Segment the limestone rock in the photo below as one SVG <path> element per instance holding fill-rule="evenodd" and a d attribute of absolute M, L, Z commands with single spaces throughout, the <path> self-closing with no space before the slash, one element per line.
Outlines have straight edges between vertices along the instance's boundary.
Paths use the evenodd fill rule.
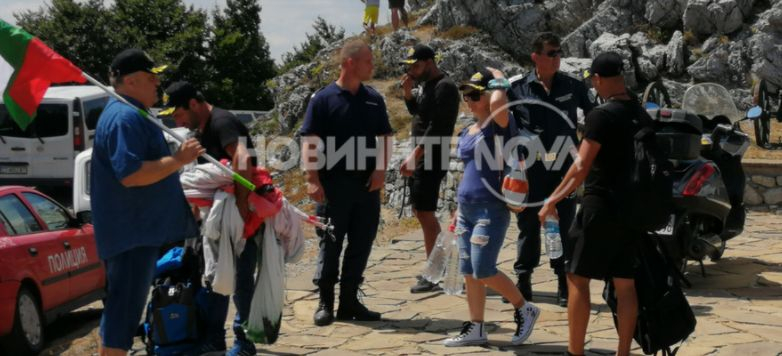
<path fill-rule="evenodd" d="M 744 203 L 751 206 L 756 205 L 761 205 L 763 202 L 763 198 L 761 194 L 754 188 L 750 185 L 746 185 L 744 195 Z"/>
<path fill-rule="evenodd" d="M 689 0 L 684 11 L 683 20 L 684 28 L 690 30 L 699 35 L 724 34 L 731 33 L 741 28 L 744 22 L 744 19 L 750 16 L 754 0 Z"/>
<path fill-rule="evenodd" d="M 685 72 L 686 68 L 685 44 L 684 43 L 682 31 L 675 31 L 668 44 L 665 51 L 665 64 L 667 68 L 667 72 L 675 76 L 679 76 Z"/>
<path fill-rule="evenodd" d="M 763 193 L 764 202 L 770 205 L 782 203 L 782 188 L 773 188 L 775 189 L 770 189 Z"/>
<path fill-rule="evenodd" d="M 644 16 L 648 20 L 650 24 L 664 28 L 677 28 L 681 23 L 682 17 L 687 0 L 650 0 L 646 3 Z"/>

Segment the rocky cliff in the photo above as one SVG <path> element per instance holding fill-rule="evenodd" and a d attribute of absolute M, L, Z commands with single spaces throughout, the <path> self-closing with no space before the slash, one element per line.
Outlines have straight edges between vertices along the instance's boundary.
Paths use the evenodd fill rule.
<path fill-rule="evenodd" d="M 395 64 L 407 48 L 419 42 L 426 42 L 441 55 L 440 67 L 458 81 L 464 80 L 479 67 L 488 65 L 502 69 L 509 77 L 529 72 L 532 40 L 539 31 L 553 31 L 563 38 L 562 70 L 578 75 L 589 66 L 590 59 L 605 51 L 616 51 L 625 57 L 628 87 L 641 92 L 647 83 L 662 80 L 669 90 L 675 106 L 689 83 L 710 81 L 722 84 L 731 91 L 739 108 L 744 109 L 751 105 L 750 88 L 759 79 L 765 79 L 771 86 L 782 86 L 782 0 L 553 0 L 543 1 L 521 0 L 413 0 L 408 3 L 417 19 L 416 26 L 410 30 L 388 31 L 371 41 L 377 68 L 375 76 L 378 81 L 397 80 L 404 69 Z M 296 68 L 275 78 L 270 85 L 275 95 L 276 107 L 266 122 L 257 123 L 257 133 L 291 135 L 300 124 L 309 98 L 314 91 L 336 78 L 338 70 L 333 56 L 342 43 L 335 43 L 320 52 L 317 61 Z M 401 179 L 391 172 L 385 192 L 390 203 L 401 203 Z M 408 142 L 397 142 L 397 160 L 406 153 Z M 397 133 L 405 137 L 406 124 L 397 124 Z M 401 123 L 410 122 L 404 111 L 392 115 L 402 116 Z M 385 93 L 387 101 L 400 100 L 391 93 Z"/>

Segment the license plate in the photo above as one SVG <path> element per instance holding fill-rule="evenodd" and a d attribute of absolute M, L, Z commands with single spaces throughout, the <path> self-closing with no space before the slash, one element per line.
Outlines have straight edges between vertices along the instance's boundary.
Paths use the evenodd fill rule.
<path fill-rule="evenodd" d="M 27 174 L 27 166 L 18 166 L 0 165 L 0 174 L 9 174 L 22 175 Z"/>
<path fill-rule="evenodd" d="M 671 215 L 668 225 L 664 228 L 657 231 L 656 232 L 657 235 L 664 236 L 672 236 L 674 231 L 675 215 Z"/>

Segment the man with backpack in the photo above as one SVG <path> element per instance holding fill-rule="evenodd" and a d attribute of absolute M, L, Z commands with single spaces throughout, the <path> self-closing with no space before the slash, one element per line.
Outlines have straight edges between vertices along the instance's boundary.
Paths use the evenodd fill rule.
<path fill-rule="evenodd" d="M 635 165 L 636 134 L 641 128 L 638 122 L 647 122 L 651 120 L 638 102 L 629 95 L 624 82 L 622 58 L 616 52 L 607 52 L 599 55 L 593 61 L 588 74 L 593 86 L 606 103 L 592 110 L 586 117 L 584 138 L 579 149 L 579 156 L 567 172 L 563 180 L 547 200 L 538 214 L 541 222 L 549 215 L 557 215 L 556 205 L 585 182 L 584 196 L 569 237 L 570 241 L 565 246 L 565 266 L 569 291 L 568 306 L 569 338 L 568 355 L 583 355 L 590 310 L 590 298 L 589 283 L 591 279 L 612 279 L 618 301 L 617 313 L 619 342 L 617 348 L 617 355 L 629 355 L 639 309 L 634 281 L 636 258 L 635 254 L 637 241 L 643 236 L 644 231 L 623 222 L 622 195 L 627 191 Z"/>
<path fill-rule="evenodd" d="M 569 118 L 570 124 L 555 111 L 547 107 L 533 104 L 520 104 L 512 106 L 512 111 L 519 127 L 524 128 L 537 135 L 546 149 L 557 149 L 556 141 L 566 136 L 574 145 L 578 140 L 576 133 L 577 111 L 580 107 L 586 115 L 593 107 L 593 103 L 589 100 L 586 87 L 582 81 L 559 71 L 562 52 L 559 38 L 552 33 L 546 32 L 541 34 L 534 40 L 531 58 L 535 65 L 535 69 L 525 77 L 517 80 L 511 79 L 512 87 L 508 93 L 510 103 L 524 99 L 535 99 L 551 105 L 562 111 Z M 513 267 L 518 279 L 517 286 L 527 300 L 533 300 L 531 276 L 540 261 L 540 235 L 541 225 L 537 220 L 538 206 L 531 206 L 517 214 L 517 223 L 520 230 L 517 243 L 517 257 Z M 560 181 L 572 162 L 570 157 L 559 158 L 557 152 L 550 152 L 530 158 L 526 172 L 530 187 L 528 203 L 539 203 L 550 194 Z M 557 209 L 560 220 L 563 245 L 567 243 L 567 231 L 573 220 L 576 208 L 575 198 L 569 197 L 559 202 Z M 557 301 L 560 306 L 567 306 L 567 286 L 563 269 L 563 258 L 550 260 L 550 265 L 558 277 Z M 551 169 L 545 167 L 557 162 L 564 162 L 561 168 L 554 165 Z"/>
<path fill-rule="evenodd" d="M 234 170 L 246 178 L 252 178 L 252 172 L 256 164 L 256 158 L 250 153 L 254 151 L 254 146 L 247 128 L 231 112 L 209 104 L 199 90 L 189 82 L 181 81 L 171 84 L 166 90 L 168 112 L 172 115 L 178 126 L 183 126 L 195 131 L 196 137 L 210 155 L 218 160 L 225 159 L 230 161 Z M 242 324 L 248 320 L 255 282 L 254 274 L 256 269 L 258 248 L 254 239 L 249 237 L 236 261 L 236 283 L 233 298 L 237 310 L 232 329 L 236 337 L 234 345 L 227 355 L 235 355 L 256 354 L 255 344 L 246 338 Z M 228 314 L 229 296 L 214 293 L 210 293 L 208 324 L 206 330 L 207 335 L 199 346 L 200 352 L 222 351 L 226 350 L 224 325 Z M 203 238 L 203 248 L 206 265 L 205 277 L 211 282 L 217 260 L 218 242 L 208 238 Z M 249 190 L 235 183 L 236 206 L 243 220 L 247 221 L 250 211 L 248 205 Z"/>

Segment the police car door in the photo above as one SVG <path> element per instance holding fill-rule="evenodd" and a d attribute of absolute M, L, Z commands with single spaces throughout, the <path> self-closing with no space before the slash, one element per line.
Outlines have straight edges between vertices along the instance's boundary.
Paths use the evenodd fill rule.
<path fill-rule="evenodd" d="M 40 291 L 42 310 L 46 311 L 67 301 L 69 297 L 69 284 L 62 257 L 62 253 L 65 249 L 57 234 L 53 234 L 45 230 L 40 222 L 32 212 L 30 208 L 17 194 L 11 193 L 0 197 L 0 210 L 6 229 L 16 245 L 22 247 L 23 256 L 17 256 L 21 265 L 16 268 L 29 270 L 33 277 Z"/>
<path fill-rule="evenodd" d="M 43 196 L 32 192 L 23 192 L 23 196 L 51 234 L 56 235 L 63 247 L 61 254 L 63 262 L 63 267 L 59 272 L 67 272 L 70 299 L 75 299 L 101 288 L 104 274 L 97 256 L 97 252 L 92 228 L 90 224 L 79 226 L 66 210 L 58 204 Z"/>

